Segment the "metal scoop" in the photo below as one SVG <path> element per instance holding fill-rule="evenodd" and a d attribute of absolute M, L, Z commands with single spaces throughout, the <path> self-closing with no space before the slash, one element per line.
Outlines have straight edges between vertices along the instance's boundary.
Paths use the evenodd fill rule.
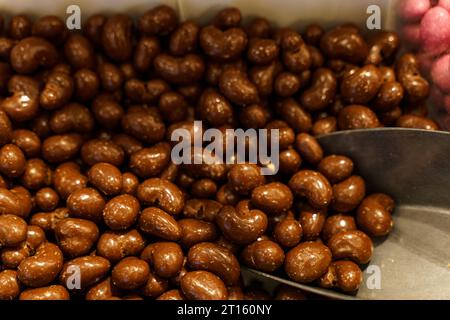
<path fill-rule="evenodd" d="M 393 196 L 397 204 L 393 216 L 395 224 L 393 231 L 385 238 L 374 240 L 375 249 L 372 260 L 364 269 L 364 279 L 358 292 L 353 296 L 308 285 L 299 284 L 280 277 L 249 269 L 245 273 L 259 278 L 288 284 L 324 296 L 341 299 L 450 299 L 450 133 L 410 129 L 384 128 L 382 129 L 343 131 L 322 136 L 318 139 L 327 154 L 339 154 L 348 156 L 354 160 L 357 173 L 364 177 L 367 185 L 367 192 L 383 192 Z"/>

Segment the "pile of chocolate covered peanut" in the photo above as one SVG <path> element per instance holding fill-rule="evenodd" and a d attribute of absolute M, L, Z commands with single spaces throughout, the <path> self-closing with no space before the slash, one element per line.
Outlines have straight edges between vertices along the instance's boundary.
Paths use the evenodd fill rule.
<path fill-rule="evenodd" d="M 241 265 L 271 273 L 282 274 L 295 281 L 354 293 L 362 283 L 362 267 L 370 261 L 373 251 L 372 237 L 386 236 L 392 228 L 393 198 L 384 194 L 367 194 L 364 179 L 354 173 L 357 165 L 344 155 L 325 155 L 314 136 L 339 130 L 397 126 L 437 130 L 438 126 L 426 116 L 424 102 L 430 90 L 427 81 L 419 75 L 416 57 L 408 53 L 398 58 L 399 41 L 396 33 L 380 31 L 365 37 L 355 25 L 343 25 L 327 31 L 314 24 L 301 31 L 288 28 L 274 28 L 264 17 L 242 24 L 239 9 L 222 9 L 206 27 L 191 21 L 179 22 L 174 9 L 159 5 L 136 19 L 124 14 L 90 16 L 82 30 L 69 31 L 62 20 L 51 15 L 34 20 L 22 15 L 12 17 L 8 24 L 1 22 L 0 53 L 0 299 L 245 299 L 267 298 L 262 292 L 244 288 L 241 277 Z M 263 176 L 257 164 L 174 164 L 171 160 L 171 133 L 180 128 L 195 131 L 194 120 L 201 120 L 204 128 L 279 129 L 279 173 Z M 282 287 L 277 298 L 305 298 L 302 292 Z"/>

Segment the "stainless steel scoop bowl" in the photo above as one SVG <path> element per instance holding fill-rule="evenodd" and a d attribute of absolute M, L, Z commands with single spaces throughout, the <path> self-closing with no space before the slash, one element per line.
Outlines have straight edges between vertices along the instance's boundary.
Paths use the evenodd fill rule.
<path fill-rule="evenodd" d="M 322 136 L 319 140 L 327 154 L 338 154 L 350 156 L 356 164 L 356 172 L 365 178 L 369 192 L 383 192 L 389 194 L 395 198 L 397 205 L 393 216 L 395 224 L 394 229 L 388 237 L 375 240 L 375 248 L 372 260 L 364 270 L 364 280 L 358 292 L 353 296 L 289 281 L 283 278 L 248 269 L 247 273 L 262 279 L 286 283 L 304 290 L 333 298 L 346 299 L 450 299 L 450 133 L 410 129 L 385 128 L 381 129 L 342 131 Z"/>

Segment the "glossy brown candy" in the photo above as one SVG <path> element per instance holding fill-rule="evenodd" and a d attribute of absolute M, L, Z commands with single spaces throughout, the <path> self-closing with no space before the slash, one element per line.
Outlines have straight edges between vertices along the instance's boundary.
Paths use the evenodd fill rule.
<path fill-rule="evenodd" d="M 101 194 L 97 190 L 93 188 L 83 188 L 75 191 L 71 193 L 67 200 L 67 206 L 69 210 L 70 215 L 74 217 L 86 219 L 96 222 L 100 221 L 102 217 L 102 212 L 105 206 L 105 201 Z"/>
<path fill-rule="evenodd" d="M 364 105 L 374 98 L 378 92 L 382 84 L 381 74 L 377 67 L 369 64 L 353 72 L 352 74 L 345 76 L 342 80 L 340 88 L 340 92 L 343 99 L 350 104 L 360 104 Z"/>
<path fill-rule="evenodd" d="M 113 230 L 117 230 L 126 229 L 133 225 L 136 221 L 138 217 L 140 210 L 140 205 L 138 200 L 133 196 L 124 194 L 116 197 L 107 202 L 103 210 L 103 219 L 106 225 Z"/>
<path fill-rule="evenodd" d="M 55 233 L 58 244 L 65 256 L 72 258 L 88 254 L 99 237 L 99 230 L 96 224 L 88 220 L 72 218 L 67 218 L 59 221 L 56 226 Z"/>
<path fill-rule="evenodd" d="M 140 230 L 150 235 L 167 240 L 176 241 L 180 239 L 182 235 L 182 230 L 180 226 L 176 220 L 171 216 L 167 213 L 160 209 L 155 207 L 148 207 L 141 212 L 138 223 Z"/>
<path fill-rule="evenodd" d="M 273 182 L 256 188 L 252 190 L 251 199 L 251 204 L 257 208 L 268 214 L 280 214 L 290 209 L 292 205 L 293 201 L 293 197 L 292 193 L 288 187 L 284 184 L 277 182 Z"/>
<path fill-rule="evenodd" d="M 303 229 L 301 224 L 296 220 L 290 217 L 286 217 L 286 218 L 278 222 L 275 226 L 273 232 L 273 237 L 276 242 L 285 247 L 292 247 L 298 244 L 302 238 L 303 234 Z"/>
<path fill-rule="evenodd" d="M 245 164 L 236 164 L 232 166 L 228 173 L 228 179 L 230 187 L 238 194 L 247 194 L 251 192 L 255 188 L 265 183 L 265 176 L 261 175 L 260 168 L 254 164 Z"/>
<path fill-rule="evenodd" d="M 196 244 L 202 242 L 210 241 L 214 241 L 218 236 L 219 232 L 215 224 L 205 221 L 194 219 L 179 219 L 178 223 L 182 230 L 182 236 L 180 240 L 180 244 L 186 247 L 191 247 Z"/>
<path fill-rule="evenodd" d="M 193 271 L 187 273 L 181 280 L 181 288 L 184 294 L 188 299 L 195 300 L 226 300 L 228 297 L 228 293 L 225 285 L 221 279 L 212 273 L 207 271 Z"/>
<path fill-rule="evenodd" d="M 287 274 L 294 281 L 302 283 L 309 283 L 319 278 L 327 271 L 332 259 L 332 255 L 329 248 L 321 243 L 307 241 L 300 244 L 289 251 L 286 256 L 284 267 Z"/>
<path fill-rule="evenodd" d="M 171 278 L 175 277 L 182 271 L 184 260 L 183 252 L 181 248 L 177 243 L 173 242 L 157 242 L 147 246 L 142 252 L 140 258 L 148 262 L 157 275 L 164 278 Z"/>
<path fill-rule="evenodd" d="M 63 254 L 56 244 L 46 242 L 41 244 L 34 255 L 23 260 L 18 267 L 18 277 L 20 282 L 30 287 L 41 287 L 50 284 L 59 274 L 63 266 Z"/>
<path fill-rule="evenodd" d="M 67 261 L 64 265 L 59 276 L 60 283 L 68 289 L 80 289 L 82 290 L 96 283 L 106 276 L 110 268 L 110 262 L 102 257 L 92 255 L 90 256 L 83 256 Z M 74 277 L 75 271 L 79 276 L 78 280 Z"/>
<path fill-rule="evenodd" d="M 11 300 L 15 299 L 19 296 L 20 290 L 20 285 L 17 276 L 17 272 L 13 270 L 4 270 L 0 272 L 0 300 Z"/>
<path fill-rule="evenodd" d="M 289 182 L 289 186 L 295 195 L 302 197 L 306 197 L 309 203 L 313 207 L 318 208 L 322 208 L 326 207 L 331 203 L 332 197 L 332 190 L 331 186 L 326 178 L 320 173 L 316 171 L 308 170 L 301 170 L 292 176 Z"/>
<path fill-rule="evenodd" d="M 362 129 L 376 128 L 380 126 L 379 120 L 376 114 L 372 110 L 367 107 L 360 105 L 350 105 L 345 107 L 339 112 L 338 119 L 338 125 L 339 129 L 343 130 Z"/>
<path fill-rule="evenodd" d="M 386 235 L 390 232 L 394 225 L 391 215 L 394 209 L 394 200 L 388 195 L 377 193 L 379 194 L 371 194 L 364 199 L 359 206 L 357 211 L 356 218 L 359 228 L 366 232 L 371 236 L 375 236 L 377 237 Z"/>
<path fill-rule="evenodd" d="M 17 146 L 13 144 L 7 144 L 0 148 L 0 173 L 1 173 L 9 177 L 18 177 L 24 172 L 25 168 L 25 156 L 21 149 Z"/>
<path fill-rule="evenodd" d="M 107 231 L 102 234 L 98 240 L 96 250 L 98 255 L 106 258 L 112 262 L 116 262 L 127 256 L 139 254 L 145 247 L 145 240 L 141 234 L 135 229 L 124 231 Z"/>
<path fill-rule="evenodd" d="M 276 290 L 275 299 L 276 300 L 307 300 L 307 294 L 303 291 L 300 289 L 295 288 L 287 285 L 281 284 L 280 285 L 276 287 L 275 292 Z"/>
<path fill-rule="evenodd" d="M 150 269 L 148 265 L 144 260 L 134 257 L 128 257 L 123 259 L 118 263 L 114 267 L 112 271 L 112 278 L 113 284 L 119 288 L 129 290 L 137 289 L 145 284 L 150 274 Z"/>
<path fill-rule="evenodd" d="M 179 300 L 196 299 L 265 300 L 270 299 L 305 300 L 304 292 L 284 286 L 275 289 L 275 297 L 258 285 L 249 285 L 241 276 L 241 265 L 277 275 L 284 264 L 285 276 L 295 281 L 352 293 L 361 285 L 361 266 L 369 262 L 374 248 L 369 237 L 385 237 L 393 227 L 394 200 L 386 194 L 365 194 L 365 181 L 353 171 L 359 165 L 346 156 L 325 154 L 315 136 L 346 130 L 395 126 L 434 130 L 440 127 L 427 117 L 425 100 L 430 89 L 418 66 L 419 58 L 407 52 L 396 60 L 400 40 L 396 33 L 382 30 L 366 36 L 356 25 L 346 24 L 327 30 L 313 22 L 302 31 L 271 25 L 266 18 L 256 17 L 247 22 L 237 7 L 222 8 L 205 24 L 195 21 L 179 21 L 177 11 L 165 4 L 146 9 L 137 20 L 124 13 L 90 15 L 80 31 L 70 30 L 59 17 L 48 15 L 32 19 L 25 15 L 11 16 L 5 29 L 0 16 L 0 116 L 0 299 L 45 300 L 85 299 L 90 300 Z M 273 157 L 278 147 L 278 171 L 266 176 L 262 168 L 277 169 L 263 161 L 234 162 L 174 163 L 171 154 L 178 142 L 171 139 L 178 129 L 186 129 L 190 140 L 187 145 L 202 148 L 182 151 L 194 161 L 197 151 L 205 161 L 212 145 L 195 140 L 209 129 L 216 129 L 212 142 L 231 147 L 230 131 L 240 129 L 254 130 L 270 139 L 278 129 L 278 142 L 268 150 Z M 247 139 L 246 147 L 253 147 L 253 139 Z"/>
<path fill-rule="evenodd" d="M 183 194 L 179 188 L 174 184 L 167 180 L 156 178 L 153 178 L 146 180 L 139 185 L 137 189 L 137 197 L 143 204 L 148 205 L 156 205 L 163 210 L 170 214 L 176 214 L 180 213 L 183 208 L 184 204 L 184 198 Z"/>
<path fill-rule="evenodd" d="M 0 244 L 3 246 L 13 246 L 18 244 L 25 240 L 27 236 L 27 225 L 26 221 L 19 217 L 15 215 L 9 214 L 2 214 L 0 217 Z"/>
<path fill-rule="evenodd" d="M 345 156 L 337 155 L 330 155 L 323 158 L 318 165 L 318 170 L 332 183 L 337 183 L 349 177 L 353 171 L 354 165 L 353 161 L 349 158 Z"/>
<path fill-rule="evenodd" d="M 327 244 L 331 251 L 334 259 L 349 259 L 359 264 L 365 264 L 369 262 L 372 256 L 373 250 L 373 245 L 371 240 L 364 232 L 357 230 L 350 230 L 348 231 L 342 231 L 333 235 L 330 239 Z"/>
<path fill-rule="evenodd" d="M 357 230 L 355 219 L 352 215 L 344 214 L 336 214 L 328 217 L 325 221 L 322 231 L 322 239 L 326 242 L 334 235 L 342 231 Z"/>
<path fill-rule="evenodd" d="M 248 199 L 239 202 L 236 208 L 227 205 L 223 207 L 216 216 L 215 220 L 220 229 L 225 236 L 226 237 L 234 242 L 241 244 L 245 244 L 254 241 L 266 231 L 268 224 L 268 220 L 266 215 L 262 211 L 255 209 L 251 209 Z"/>
<path fill-rule="evenodd" d="M 319 286 L 326 288 L 332 288 L 336 287 L 345 292 L 354 292 L 358 290 L 361 284 L 363 279 L 362 272 L 358 265 L 351 261 L 333 261 L 330 265 L 327 271 L 318 281 Z"/>
<path fill-rule="evenodd" d="M 206 270 L 216 274 L 229 286 L 237 285 L 240 275 L 240 266 L 238 260 L 231 251 L 226 248 L 210 242 L 204 242 L 195 245 L 189 249 L 187 257 L 190 268 L 197 270 Z"/>
<path fill-rule="evenodd" d="M 333 199 L 331 205 L 332 209 L 338 212 L 349 212 L 355 209 L 363 199 L 365 195 L 365 181 L 359 176 L 353 175 L 348 178 L 334 185 L 333 186 Z"/>
<path fill-rule="evenodd" d="M 324 209 L 314 209 L 307 205 L 300 210 L 299 219 L 302 229 L 303 238 L 306 240 L 313 240 L 317 239 L 322 231 L 327 215 L 327 211 Z"/>
<path fill-rule="evenodd" d="M 27 289 L 22 292 L 19 297 L 19 300 L 53 300 L 51 301 L 58 300 L 70 300 L 70 295 L 68 291 L 64 287 L 60 285 L 49 285 L 51 286 L 37 288 L 33 289 Z"/>
<path fill-rule="evenodd" d="M 252 268 L 266 272 L 273 272 L 283 265 L 284 260 L 285 256 L 282 248 L 276 243 L 272 241 L 268 240 L 260 240 L 246 246 L 243 250 L 241 254 L 244 263 L 248 266 Z"/>
<path fill-rule="evenodd" d="M 338 26 L 326 32 L 320 40 L 320 48 L 328 58 L 341 59 L 353 63 L 359 63 L 364 61 L 368 53 L 368 48 L 367 44 L 363 38 L 359 33 L 357 29 L 346 26 Z"/>

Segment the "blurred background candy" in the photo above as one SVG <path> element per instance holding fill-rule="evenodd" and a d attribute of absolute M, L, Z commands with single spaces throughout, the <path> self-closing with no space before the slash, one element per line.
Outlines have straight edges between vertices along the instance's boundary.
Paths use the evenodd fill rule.
<path fill-rule="evenodd" d="M 433 106 L 433 112 L 441 123 L 441 126 L 445 129 L 450 130 L 450 0 L 400 0 L 399 7 L 399 15 L 401 22 L 400 30 L 406 45 L 411 49 L 416 51 L 418 58 L 420 62 L 421 72 L 430 79 L 433 84 L 431 89 L 430 100 Z"/>

